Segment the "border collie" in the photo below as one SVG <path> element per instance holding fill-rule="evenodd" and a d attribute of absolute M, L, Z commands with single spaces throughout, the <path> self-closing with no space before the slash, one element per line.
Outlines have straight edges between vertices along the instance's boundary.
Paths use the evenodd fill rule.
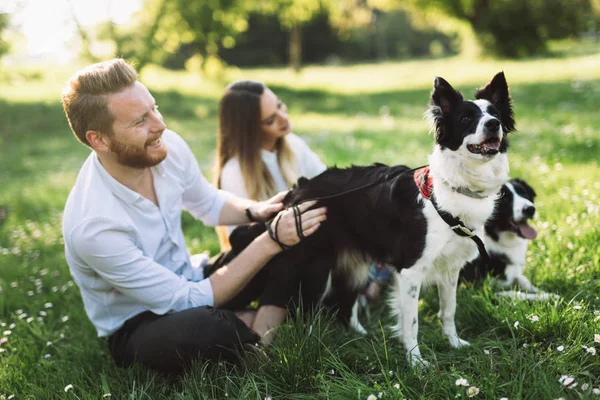
<path fill-rule="evenodd" d="M 514 286 L 523 292 L 511 291 L 498 292 L 498 294 L 525 300 L 544 300 L 560 297 L 554 294 L 544 292 L 534 286 L 523 274 L 529 241 L 537 237 L 537 232 L 529 223 L 536 213 L 534 201 L 536 194 L 533 188 L 524 180 L 514 178 L 503 185 L 496 203 L 494 214 L 485 224 L 485 244 L 491 260 L 487 264 L 479 257 L 465 266 L 461 273 L 463 279 L 470 282 L 475 282 L 483 280 L 490 276 L 494 278 L 494 284 L 504 290 Z"/>
<path fill-rule="evenodd" d="M 422 358 L 417 340 L 419 292 L 423 284 L 437 284 L 440 301 L 440 316 L 444 332 L 453 348 L 458 348 L 469 344 L 458 336 L 454 321 L 457 284 L 461 268 L 483 251 L 481 241 L 484 224 L 492 214 L 497 194 L 508 178 L 507 134 L 514 130 L 512 103 L 505 77 L 502 71 L 475 94 L 476 100 L 467 100 L 444 79 L 436 77 L 426 114 L 436 141 L 427 167 L 415 171 L 406 166 L 353 166 L 345 169 L 331 168 L 311 179 L 301 178 L 284 200 L 284 205 L 290 207 L 311 199 L 320 199 L 315 207 L 328 206 L 328 217 L 318 231 L 276 257 L 282 265 L 300 265 L 303 301 L 318 302 L 329 293 L 339 309 L 338 315 L 346 324 L 350 322 L 359 292 L 367 281 L 369 262 L 389 263 L 397 270 L 389 303 L 397 321 L 393 329 L 404 345 L 409 363 L 414 367 L 428 364 Z"/>

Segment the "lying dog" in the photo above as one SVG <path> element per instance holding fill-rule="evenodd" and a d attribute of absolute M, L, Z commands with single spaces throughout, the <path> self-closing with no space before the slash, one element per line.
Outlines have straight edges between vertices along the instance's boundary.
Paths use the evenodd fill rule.
<path fill-rule="evenodd" d="M 523 274 L 529 240 L 537 238 L 537 231 L 528 224 L 529 220 L 534 217 L 536 211 L 534 201 L 536 194 L 532 187 L 522 180 L 514 178 L 502 186 L 493 216 L 485 224 L 485 244 L 490 256 L 490 263 L 483 263 L 481 257 L 466 265 L 461 274 L 465 280 L 473 282 L 485 279 L 489 276 L 497 278 L 497 282 L 503 289 L 515 286 L 524 291 L 534 293 L 538 291 Z"/>
<path fill-rule="evenodd" d="M 534 202 L 536 194 L 533 188 L 526 182 L 520 179 L 512 179 L 502 186 L 493 215 L 485 224 L 485 245 L 489 253 L 490 259 L 488 263 L 483 262 L 481 257 L 467 264 L 461 273 L 461 278 L 470 282 L 478 282 L 492 276 L 494 285 L 502 289 L 516 287 L 519 291 L 501 291 L 496 294 L 520 300 L 547 300 L 560 297 L 558 295 L 542 291 L 533 285 L 523 274 L 529 241 L 537 237 L 537 232 L 529 223 L 536 213 Z"/>
<path fill-rule="evenodd" d="M 458 337 L 454 321 L 457 283 L 461 268 L 484 250 L 481 240 L 484 224 L 492 214 L 497 194 L 508 178 L 507 134 L 514 130 L 512 104 L 504 74 L 500 72 L 484 87 L 476 92 L 476 100 L 467 101 L 444 79 L 436 77 L 427 114 L 435 139 L 434 149 L 429 158 L 429 167 L 415 171 L 405 166 L 389 167 L 381 164 L 365 167 L 354 166 L 346 169 L 332 168 L 309 180 L 302 178 L 284 200 L 285 206 L 292 206 L 311 199 L 320 199 L 315 207 L 328 206 L 328 218 L 317 232 L 277 256 L 277 261 L 283 265 L 298 265 L 302 283 L 302 293 L 305 301 L 317 302 L 330 294 L 339 308 L 339 317 L 348 324 L 359 292 L 368 278 L 368 266 L 371 261 L 392 264 L 397 271 L 390 305 L 397 320 L 394 329 L 403 343 L 412 366 L 425 365 L 418 346 L 418 298 L 422 284 L 436 284 L 439 292 L 441 318 L 444 332 L 453 348 L 458 348 L 469 344 Z"/>

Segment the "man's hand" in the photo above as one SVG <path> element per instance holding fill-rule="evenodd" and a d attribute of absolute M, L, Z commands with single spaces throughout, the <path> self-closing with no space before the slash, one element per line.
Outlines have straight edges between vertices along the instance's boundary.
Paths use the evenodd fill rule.
<path fill-rule="evenodd" d="M 294 210 L 290 208 L 281 212 L 271 223 L 271 229 L 280 242 L 286 246 L 292 246 L 300 242 L 300 238 L 297 232 Z M 322 207 L 308 211 L 307 210 L 316 204 L 317 201 L 310 201 L 301 204 L 298 208 L 301 214 L 301 229 L 304 236 L 308 236 L 315 232 L 320 226 L 322 221 L 326 220 L 326 207 Z"/>
<path fill-rule="evenodd" d="M 271 198 L 265 201 L 255 203 L 249 206 L 248 209 L 254 219 L 259 222 L 264 222 L 268 220 L 275 215 L 275 214 L 283 209 L 283 205 L 282 202 L 284 198 L 288 191 L 284 191 L 277 194 Z"/>

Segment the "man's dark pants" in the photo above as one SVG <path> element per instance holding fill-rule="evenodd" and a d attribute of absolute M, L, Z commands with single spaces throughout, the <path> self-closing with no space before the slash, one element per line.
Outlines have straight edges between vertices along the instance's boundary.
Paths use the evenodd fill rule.
<path fill-rule="evenodd" d="M 208 306 L 198 307 L 174 313 L 158 315 L 148 311 L 131 318 L 117 331 L 108 338 L 109 348 L 116 364 L 125 368 L 136 362 L 161 372 L 176 373 L 180 372 L 196 360 L 218 360 L 237 361 L 247 345 L 255 345 L 261 338 L 234 314 L 233 310 L 242 310 L 253 301 L 258 299 L 260 305 L 275 305 L 286 308 L 298 293 L 297 266 L 285 266 L 277 265 L 276 259 L 264 267 L 255 276 L 232 300 L 218 309 Z M 217 270 L 230 262 L 242 249 L 236 249 L 234 244 L 234 250 L 219 255 L 213 258 L 205 270 L 205 276 L 209 276 Z"/>

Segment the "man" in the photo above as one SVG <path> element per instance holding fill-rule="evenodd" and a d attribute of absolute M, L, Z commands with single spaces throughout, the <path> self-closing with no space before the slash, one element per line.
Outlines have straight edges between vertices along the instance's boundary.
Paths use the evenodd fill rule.
<path fill-rule="evenodd" d="M 70 79 L 63 92 L 62 101 L 71 129 L 80 142 L 91 148 L 92 152 L 83 165 L 65 206 L 63 225 L 66 258 L 71 272 L 81 292 L 87 314 L 101 337 L 107 337 L 112 355 L 117 364 L 126 366 L 136 361 L 162 371 L 178 371 L 195 359 L 230 358 L 245 344 L 254 343 L 273 326 L 268 310 L 260 310 L 256 315 L 236 314 L 220 307 L 234 304 L 243 305 L 253 299 L 245 299 L 244 288 L 252 286 L 259 277 L 262 268 L 282 247 L 265 234 L 258 237 L 234 259 L 229 255 L 222 256 L 215 265 L 200 257 L 189 259 L 181 227 L 181 210 L 185 209 L 208 226 L 246 224 L 250 218 L 263 222 L 282 209 L 283 193 L 265 202 L 255 203 L 229 195 L 211 186 L 203 176 L 191 151 L 181 137 L 167 129 L 153 97 L 143 84 L 138 81 L 136 71 L 121 58 L 85 67 Z M 281 211 L 277 232 L 279 242 L 292 246 L 299 241 L 292 211 Z M 301 226 L 304 235 L 311 235 L 325 218 L 325 209 L 309 210 L 302 215 Z M 305 203 L 300 210 L 305 211 L 315 203 Z"/>

